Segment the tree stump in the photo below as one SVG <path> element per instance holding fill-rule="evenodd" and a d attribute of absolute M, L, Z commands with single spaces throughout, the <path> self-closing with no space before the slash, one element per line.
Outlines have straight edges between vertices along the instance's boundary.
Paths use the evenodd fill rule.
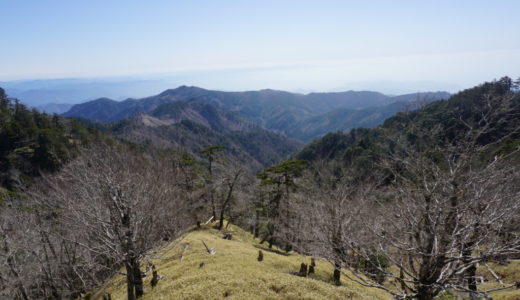
<path fill-rule="evenodd" d="M 341 275 L 341 270 L 339 266 L 337 265 L 335 265 L 333 276 L 334 283 L 338 286 L 341 285 L 340 277 Z"/>
<path fill-rule="evenodd" d="M 103 300 L 112 300 L 111 295 L 110 293 L 107 293 L 103 295 Z"/>
<path fill-rule="evenodd" d="M 309 268 L 308 274 L 312 274 L 316 272 L 315 271 L 314 269 L 316 265 L 315 261 L 315 257 L 314 259 L 312 256 L 311 261 Z"/>
<path fill-rule="evenodd" d="M 298 273 L 298 275 L 302 277 L 306 277 L 307 275 L 307 265 L 305 263 L 301 263 L 300 270 Z"/>
<path fill-rule="evenodd" d="M 259 262 L 263 261 L 263 253 L 260 249 L 259 251 L 258 258 L 257 258 Z"/>
<path fill-rule="evenodd" d="M 153 274 L 151 282 L 152 289 L 153 288 L 157 285 L 159 281 L 162 277 L 163 276 L 159 276 L 156 270 L 153 270 Z"/>
<path fill-rule="evenodd" d="M 228 233 L 224 235 L 223 238 L 223 239 L 227 240 L 231 240 L 232 238 L 232 234 Z"/>

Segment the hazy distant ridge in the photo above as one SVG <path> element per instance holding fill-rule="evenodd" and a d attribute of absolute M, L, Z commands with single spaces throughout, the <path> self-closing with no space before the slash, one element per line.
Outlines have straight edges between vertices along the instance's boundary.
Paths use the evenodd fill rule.
<path fill-rule="evenodd" d="M 378 92 L 362 91 L 350 91 L 334 93 L 311 93 L 306 95 L 274 90 L 268 90 L 237 92 L 228 92 L 209 90 L 196 87 L 181 86 L 175 89 L 167 90 L 157 95 L 140 99 L 128 99 L 120 102 L 105 98 L 102 98 L 73 106 L 64 116 L 75 117 L 80 117 L 102 122 L 115 122 L 136 114 L 149 112 L 161 105 L 166 103 L 191 100 L 195 99 L 205 103 L 209 103 L 222 110 L 235 112 L 247 119 L 265 128 L 282 132 L 302 140 L 308 140 L 320 135 L 329 131 L 346 130 L 351 128 L 365 125 L 374 126 L 379 124 L 386 118 L 397 112 L 396 106 L 388 106 L 395 102 L 406 103 L 417 100 L 429 102 L 449 97 L 449 93 L 443 92 L 434 92 L 393 96 L 388 96 Z M 330 125 L 316 124 L 320 129 L 310 128 L 308 132 L 301 128 L 306 128 L 306 120 L 316 122 L 321 114 L 326 114 L 321 117 L 325 122 L 335 121 L 327 117 L 330 113 L 334 114 L 334 118 L 339 123 Z M 351 114 L 356 114 L 358 119 L 370 118 L 371 121 L 361 125 L 356 122 L 346 123 L 342 119 L 352 119 Z M 381 111 L 375 113 L 365 109 L 379 107 Z M 371 114 L 364 117 L 359 115 L 364 113 Z"/>

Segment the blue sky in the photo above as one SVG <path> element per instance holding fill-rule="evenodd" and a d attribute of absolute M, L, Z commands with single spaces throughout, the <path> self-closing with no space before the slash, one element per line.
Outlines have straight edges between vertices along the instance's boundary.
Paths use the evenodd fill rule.
<path fill-rule="evenodd" d="M 408 89 L 444 89 L 452 91 L 506 75 L 520 77 L 520 1 L 453 0 L 449 1 L 326 1 L 283 1 L 193 0 L 179 1 L 87 0 L 0 0 L 0 80 L 47 78 L 130 76 L 143 78 L 172 76 L 186 84 L 230 90 L 270 88 L 297 90 L 376 89 L 380 86 L 402 85 Z"/>

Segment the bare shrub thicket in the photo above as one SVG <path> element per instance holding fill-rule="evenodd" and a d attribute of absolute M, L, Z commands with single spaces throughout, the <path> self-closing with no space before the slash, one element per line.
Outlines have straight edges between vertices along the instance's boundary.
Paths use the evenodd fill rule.
<path fill-rule="evenodd" d="M 367 180 L 356 179 L 340 166 L 318 164 L 304 177 L 310 190 L 304 193 L 306 207 L 297 210 L 308 222 L 308 226 L 302 230 L 307 236 L 298 247 L 305 251 L 328 258 L 336 265 L 336 271 L 342 266 L 352 271 L 343 273 L 351 279 L 367 286 L 383 289 L 398 299 L 432 299 L 442 291 L 453 290 L 468 293 L 472 298 L 487 297 L 490 291 L 478 286 L 476 271 L 478 265 L 505 260 L 520 254 L 520 235 L 516 226 L 520 210 L 520 172 L 517 149 L 500 150 L 511 140 L 518 138 L 519 127 L 497 132 L 497 126 L 518 126 L 511 106 L 511 93 L 498 97 L 483 95 L 483 108 L 479 116 L 468 120 L 461 116 L 453 119 L 452 126 L 458 128 L 458 136 L 449 138 L 440 123 L 427 130 L 423 128 L 406 128 L 417 137 L 413 145 L 403 136 L 388 134 L 395 144 L 395 151 L 380 162 L 380 173 Z M 498 288 L 512 287 L 506 285 Z"/>
<path fill-rule="evenodd" d="M 122 274 L 127 277 L 128 299 L 135 299 L 143 294 L 142 275 L 140 268 L 141 262 L 146 252 L 163 241 L 174 239 L 189 222 L 188 217 L 187 191 L 182 187 L 185 182 L 174 158 L 163 157 L 152 153 L 146 154 L 116 145 L 104 145 L 95 149 L 84 150 L 81 156 L 55 175 L 47 176 L 29 192 L 25 202 L 3 212 L 0 232 L 4 243 L 1 263 L 9 268 L 1 267 L 2 294 L 22 299 L 50 298 L 55 299 L 75 297 L 99 284 L 109 276 L 118 273 L 119 268 L 124 267 Z"/>
<path fill-rule="evenodd" d="M 368 181 L 362 183 L 354 180 L 338 162 L 320 162 L 316 163 L 307 171 L 299 183 L 303 187 L 298 194 L 300 207 L 294 210 L 299 216 L 299 237 L 295 246 L 298 251 L 327 259 L 334 267 L 333 279 L 336 284 L 340 285 L 341 269 L 347 265 L 357 266 L 356 259 L 351 250 L 350 243 L 355 240 L 359 243 L 366 242 L 368 221 L 365 217 L 373 213 L 375 185 Z"/>

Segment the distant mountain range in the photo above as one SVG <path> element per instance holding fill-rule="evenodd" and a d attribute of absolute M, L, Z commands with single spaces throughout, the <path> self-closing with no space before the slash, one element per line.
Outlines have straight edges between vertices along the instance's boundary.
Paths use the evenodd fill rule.
<path fill-rule="evenodd" d="M 380 93 L 367 91 L 352 91 L 332 93 L 318 93 L 302 94 L 273 90 L 267 90 L 240 92 L 228 92 L 209 90 L 196 87 L 181 86 L 175 89 L 170 89 L 151 97 L 118 101 L 107 98 L 101 98 L 72 106 L 63 116 L 76 118 L 90 126 L 105 130 L 117 137 L 133 142 L 197 154 L 201 150 L 208 146 L 219 145 L 225 146 L 227 155 L 236 161 L 258 170 L 266 166 L 277 163 L 302 147 L 303 143 L 330 132 L 345 131 L 358 127 L 373 127 L 380 124 L 387 118 L 400 111 L 417 106 L 417 102 L 430 102 L 448 97 L 449 93 L 441 92 L 410 94 L 398 96 L 388 96 Z M 68 104 L 56 103 L 37 107 L 41 111 L 50 113 L 68 109 Z"/>
<path fill-rule="evenodd" d="M 176 86 L 170 81 L 155 79 L 143 79 L 127 77 L 115 78 L 81 79 L 77 78 L 24 80 L 0 82 L 0 86 L 5 89 L 8 95 L 19 99 L 25 104 L 31 107 L 37 107 L 44 106 L 50 103 L 67 104 L 71 105 L 103 97 L 108 97 L 120 100 L 129 97 L 142 97 L 156 93 L 170 86 Z"/>
<path fill-rule="evenodd" d="M 382 123 L 386 118 L 407 107 L 408 103 L 418 101 L 429 102 L 448 98 L 450 93 L 442 92 L 434 92 L 411 94 L 396 96 L 388 96 L 380 93 L 367 91 L 352 91 L 333 93 L 311 93 L 306 95 L 274 90 L 267 90 L 240 92 L 228 92 L 209 90 L 196 87 L 182 86 L 178 88 L 167 90 L 155 96 L 138 99 L 130 99 L 119 101 L 103 98 L 76 105 L 62 115 L 70 117 L 79 117 L 101 122 L 116 122 L 137 114 L 151 112 L 163 104 L 182 101 L 194 100 L 212 105 L 220 110 L 236 113 L 247 120 L 267 129 L 278 131 L 294 138 L 307 141 L 331 131 L 342 131 L 361 126 L 371 127 Z"/>

